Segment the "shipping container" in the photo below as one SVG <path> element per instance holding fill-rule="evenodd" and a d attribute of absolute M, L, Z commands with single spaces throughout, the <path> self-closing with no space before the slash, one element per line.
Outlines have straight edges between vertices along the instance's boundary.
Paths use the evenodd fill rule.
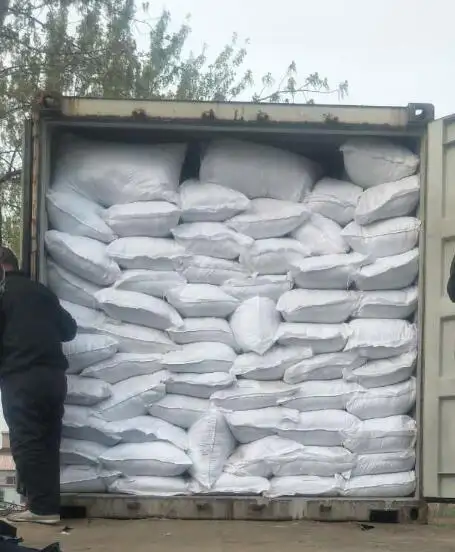
<path fill-rule="evenodd" d="M 69 133 L 87 138 L 129 142 L 187 142 L 191 150 L 184 168 L 187 177 L 196 175 L 200 143 L 213 138 L 234 138 L 268 144 L 299 153 L 324 164 L 332 175 L 340 174 L 342 167 L 341 145 L 351 137 L 384 137 L 406 146 L 421 157 L 421 195 L 419 216 L 421 220 L 418 323 L 419 345 L 417 408 L 418 436 L 416 469 L 418 485 L 415 497 L 402 499 L 327 499 L 283 498 L 272 500 L 250 497 L 189 497 L 166 499 L 128 497 L 119 495 L 64 495 L 64 505 L 85 508 L 88 515 L 98 517 L 161 517 L 225 519 L 274 519 L 369 520 L 378 518 L 421 522 L 426 520 L 428 502 L 455 499 L 455 435 L 451 426 L 455 415 L 455 309 L 446 292 L 448 273 L 455 249 L 455 116 L 435 121 L 433 105 L 412 103 L 406 107 L 386 107 L 190 102 L 96 99 L 58 97 L 42 94 L 36 101 L 31 119 L 27 124 L 24 143 L 24 217 L 22 258 L 25 270 L 34 278 L 46 282 L 44 246 L 44 234 L 47 229 L 45 197 L 50 185 L 60 138 Z"/>

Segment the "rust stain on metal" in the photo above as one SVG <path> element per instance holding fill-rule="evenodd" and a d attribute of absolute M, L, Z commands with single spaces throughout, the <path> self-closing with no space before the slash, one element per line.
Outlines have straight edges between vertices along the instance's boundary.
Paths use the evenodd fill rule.
<path fill-rule="evenodd" d="M 270 119 L 269 115 L 265 112 L 261 110 L 260 110 L 257 115 L 257 117 L 256 117 L 258 122 L 266 122 L 270 121 Z"/>
<path fill-rule="evenodd" d="M 135 119 L 141 120 L 145 120 L 149 118 L 145 110 L 140 108 L 132 111 L 132 117 Z"/>
<path fill-rule="evenodd" d="M 211 110 L 206 111 L 201 114 L 201 118 L 205 120 L 216 120 L 216 115 L 213 109 L 209 109 Z"/>

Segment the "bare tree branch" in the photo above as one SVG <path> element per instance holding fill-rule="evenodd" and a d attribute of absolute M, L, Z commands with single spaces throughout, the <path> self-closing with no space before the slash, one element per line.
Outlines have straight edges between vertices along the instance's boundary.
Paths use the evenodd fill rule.
<path fill-rule="evenodd" d="M 9 171 L 8 172 L 1 176 L 0 177 L 0 185 L 1 185 L 5 183 L 13 178 L 15 178 L 21 175 L 21 169 L 17 169 Z"/>

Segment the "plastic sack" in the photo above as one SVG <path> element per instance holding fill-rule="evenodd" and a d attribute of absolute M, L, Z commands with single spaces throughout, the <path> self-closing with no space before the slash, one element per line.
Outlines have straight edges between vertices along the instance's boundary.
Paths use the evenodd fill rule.
<path fill-rule="evenodd" d="M 370 224 L 376 221 L 389 218 L 405 216 L 413 213 L 417 207 L 419 201 L 420 191 L 420 179 L 419 175 L 414 175 L 395 182 L 390 182 L 378 185 L 365 191 L 361 196 L 355 212 L 355 220 L 357 224 L 362 225 Z"/>
<path fill-rule="evenodd" d="M 112 471 L 102 470 L 94 466 L 80 465 L 69 465 L 67 466 L 62 466 L 60 472 L 60 489 L 62 493 L 105 493 L 109 485 L 114 481 L 120 477 L 120 473 L 116 471 Z"/>
<path fill-rule="evenodd" d="M 270 275 L 283 275 L 289 272 L 293 262 L 299 261 L 309 255 L 309 249 L 297 240 L 289 238 L 272 238 L 270 239 L 258 240 L 248 249 L 243 252 L 240 256 L 240 261 L 250 272 L 254 273 Z"/>
<path fill-rule="evenodd" d="M 357 306 L 359 298 L 359 294 L 354 291 L 330 290 L 310 290 L 296 289 L 285 293 L 279 300 L 277 304 L 277 309 L 281 314 L 286 322 L 332 323 L 340 323 L 345 321 L 351 317 Z"/>
<path fill-rule="evenodd" d="M 416 479 L 414 471 L 400 473 L 373 475 L 369 475 L 354 477 L 346 481 L 341 492 L 342 496 L 347 497 L 384 498 L 406 497 L 414 494 L 416 487 Z"/>
<path fill-rule="evenodd" d="M 274 468 L 272 473 L 276 476 L 307 476 L 330 477 L 339 474 L 349 473 L 355 466 L 356 457 L 354 454 L 342 447 L 334 447 L 302 446 L 302 449 L 284 458 Z"/>
<path fill-rule="evenodd" d="M 343 446 L 355 453 L 362 454 L 369 454 L 395 452 L 411 449 L 415 446 L 417 431 L 417 424 L 415 420 L 408 416 L 394 416 L 385 418 L 377 418 L 363 421 L 350 427 L 344 428 L 342 432 L 343 438 Z"/>
<path fill-rule="evenodd" d="M 190 486 L 191 494 L 205 494 L 224 495 L 228 494 L 237 495 L 260 495 L 269 489 L 269 482 L 266 478 L 249 476 L 237 476 L 223 472 L 221 475 L 212 486 L 210 490 L 203 487 L 196 481 L 191 481 Z"/>
<path fill-rule="evenodd" d="M 353 315 L 357 318 L 397 319 L 407 319 L 416 311 L 418 299 L 418 289 L 416 286 L 411 288 L 396 290 L 366 291 L 359 294 L 359 300 L 358 305 Z"/>
<path fill-rule="evenodd" d="M 58 191 L 50 190 L 47 195 L 47 212 L 49 219 L 50 226 L 55 230 L 77 236 L 81 236 L 91 238 L 103 242 L 108 243 L 112 241 L 117 237 L 113 230 L 105 223 L 102 217 L 104 210 L 92 201 L 70 190 L 64 191 Z"/>
<path fill-rule="evenodd" d="M 352 393 L 347 399 L 346 404 L 346 410 L 361 419 L 382 418 L 399 415 L 403 415 L 408 414 L 415 405 L 416 397 L 416 380 L 412 377 L 407 381 L 387 386 L 375 388 L 359 388 Z"/>
<path fill-rule="evenodd" d="M 131 476 L 117 479 L 108 486 L 108 493 L 122 494 L 134 496 L 141 496 L 148 497 L 152 496 L 163 497 L 179 496 L 189 494 L 189 485 L 187 481 L 184 477 L 167 477 L 145 476 Z"/>
<path fill-rule="evenodd" d="M 201 222 L 199 223 L 188 223 L 180 225 L 172 231 L 173 236 L 178 244 L 184 247 L 187 252 L 196 255 L 206 256 L 230 260 L 238 258 L 243 251 L 251 247 L 254 242 L 250 237 L 237 233 L 224 224 L 215 222 Z"/>
<path fill-rule="evenodd" d="M 98 308 L 98 303 L 95 297 L 95 293 L 101 289 L 101 287 L 81 278 L 59 266 L 50 260 L 47 261 L 47 272 L 46 274 L 48 287 L 56 294 L 58 298 L 83 306 L 94 309 Z"/>
<path fill-rule="evenodd" d="M 60 305 L 70 314 L 77 324 L 78 333 L 98 333 L 102 327 L 106 320 L 105 314 L 97 310 L 72 303 L 64 300 L 60 300 Z"/>
<path fill-rule="evenodd" d="M 167 271 L 172 271 L 175 267 L 186 255 L 184 248 L 171 239 L 165 238 L 135 237 L 125 237 L 114 241 L 107 247 L 107 254 L 119 264 L 123 269 L 143 269 Z"/>
<path fill-rule="evenodd" d="M 417 218 L 411 217 L 399 217 L 395 218 L 374 222 L 365 226 L 359 226 L 356 222 L 352 222 L 343 229 L 342 234 L 354 251 L 367 256 L 373 259 L 402 254 L 414 248 L 418 242 L 421 223 Z"/>
<path fill-rule="evenodd" d="M 304 204 L 313 212 L 324 216 L 334 221 L 340 225 L 344 226 L 353 220 L 356 207 L 360 196 L 362 192 L 362 188 L 350 182 L 326 177 L 317 182 L 312 191 L 304 200 Z"/>
<path fill-rule="evenodd" d="M 267 351 L 263 356 L 256 353 L 246 353 L 238 356 L 234 362 L 231 371 L 233 375 L 246 379 L 250 379 L 262 381 L 270 381 L 282 379 L 285 371 L 298 364 L 304 359 L 310 358 L 312 354 L 311 348 L 295 346 L 283 347 L 278 346 Z"/>
<path fill-rule="evenodd" d="M 132 377 L 148 375 L 155 373 L 163 369 L 161 354 L 122 353 L 118 353 L 108 359 L 89 365 L 82 371 L 81 375 L 87 378 L 95 378 L 111 384 L 115 384 Z"/>
<path fill-rule="evenodd" d="M 183 429 L 158 418 L 147 415 L 144 415 L 112 422 L 108 425 L 114 432 L 120 436 L 122 442 L 127 443 L 143 443 L 159 441 L 163 441 L 168 442 L 183 450 L 188 450 L 188 439 L 187 434 Z"/>
<path fill-rule="evenodd" d="M 184 222 L 223 222 L 239 213 L 248 209 L 250 202 L 248 198 L 240 192 L 211 182 L 201 182 L 195 179 L 189 179 L 181 184 L 180 189 L 180 203 L 182 211 L 182 218 Z"/>
<path fill-rule="evenodd" d="M 104 322 L 99 331 L 114 338 L 119 343 L 118 350 L 123 353 L 148 354 L 153 354 L 164 353 L 178 349 L 177 345 L 171 341 L 167 335 L 161 331 L 132 324 L 121 323 L 112 320 Z"/>
<path fill-rule="evenodd" d="M 172 424 L 185 429 L 190 428 L 202 415 L 206 413 L 209 408 L 210 401 L 203 399 L 178 395 L 167 395 L 159 401 L 151 405 L 148 409 L 149 415 L 165 420 Z"/>
<path fill-rule="evenodd" d="M 378 359 L 394 357 L 412 350 L 417 347 L 417 333 L 415 325 L 403 320 L 381 319 L 357 319 L 351 321 L 348 325 L 349 338 L 345 348 L 346 351 L 355 351 L 361 356 L 371 359 Z"/>
<path fill-rule="evenodd" d="M 57 188 L 63 184 L 89 197 L 105 206 L 143 201 L 166 200 L 177 204 L 178 198 L 177 188 L 186 151 L 186 144 L 130 144 L 76 139 L 71 136 L 71 141 L 64 144 L 56 168 L 54 186 Z"/>
<path fill-rule="evenodd" d="M 366 388 L 374 388 L 388 386 L 400 383 L 409 379 L 415 371 L 417 358 L 417 350 L 412 350 L 406 353 L 386 359 L 375 360 L 368 362 L 362 366 L 358 367 L 345 367 L 343 370 L 343 377 L 347 382 L 356 383 Z"/>
<path fill-rule="evenodd" d="M 303 346 L 311 348 L 314 354 L 336 352 L 341 351 L 344 347 L 348 338 L 348 332 L 345 324 L 322 324 L 300 323 L 281 323 L 276 334 L 276 340 L 280 345 L 287 346 Z"/>
<path fill-rule="evenodd" d="M 175 271 L 160 271 L 139 269 L 124 271 L 121 276 L 112 287 L 119 290 L 135 292 L 153 296 L 159 298 L 164 298 L 166 292 L 174 287 L 186 284 L 186 280 L 182 275 Z"/>
<path fill-rule="evenodd" d="M 184 473 L 191 465 L 191 461 L 185 452 L 170 443 L 160 441 L 149 443 L 123 443 L 109 449 L 100 457 L 101 464 L 107 469 L 116 470 L 127 476 L 147 476 L 170 477 L 178 476 Z"/>
<path fill-rule="evenodd" d="M 222 372 L 211 372 L 200 374 L 196 373 L 180 374 L 171 374 L 166 383 L 166 389 L 167 393 L 189 396 L 205 399 L 209 399 L 214 392 L 222 390 L 233 385 L 236 380 L 230 373 Z"/>
<path fill-rule="evenodd" d="M 233 348 L 237 347 L 236 346 L 233 334 L 229 324 L 226 320 L 218 318 L 209 317 L 207 318 L 184 318 L 182 327 L 173 327 L 168 330 L 168 334 L 176 344 L 183 345 L 200 342 L 212 342 L 223 343 Z"/>
<path fill-rule="evenodd" d="M 419 252 L 417 248 L 398 255 L 389 256 L 378 259 L 373 263 L 365 266 L 360 267 L 354 275 L 354 281 L 357 288 L 366 291 L 389 290 L 402 289 L 407 287 L 414 283 L 417 277 L 419 268 Z"/>
<path fill-rule="evenodd" d="M 277 238 L 285 236 L 294 230 L 310 217 L 310 212 L 300 203 L 296 203 L 274 199 L 264 198 L 260 198 L 252 200 L 248 210 L 244 213 L 238 215 L 226 222 L 227 226 L 240 233 L 256 239 Z"/>
<path fill-rule="evenodd" d="M 355 464 L 351 472 L 351 477 L 370 475 L 376 475 L 394 473 L 400 473 L 413 470 L 415 466 L 416 456 L 415 450 L 410 449 L 403 451 L 386 453 L 366 454 L 357 456 Z"/>
<path fill-rule="evenodd" d="M 165 238 L 171 235 L 171 229 L 178 225 L 181 213 L 180 209 L 175 205 L 171 203 L 162 201 L 156 201 L 146 202 L 144 201 L 112 206 L 103 213 L 103 218 L 112 230 L 120 237 L 139 237 L 137 236 Z"/>
<path fill-rule="evenodd" d="M 275 338 L 280 322 L 280 317 L 276 309 L 275 302 L 270 299 L 263 297 L 254 297 L 243 302 L 235 311 L 230 319 L 230 323 L 236 343 L 243 352 L 252 352 L 263 355 L 274 345 Z"/>
<path fill-rule="evenodd" d="M 265 408 L 278 405 L 279 400 L 293 395 L 296 391 L 292 387 L 279 381 L 275 382 L 266 382 L 250 380 L 239 380 L 236 385 L 228 389 L 214 393 L 211 398 L 212 403 L 221 408 L 229 410 L 251 410 Z"/>
<path fill-rule="evenodd" d="M 235 261 L 200 255 L 194 255 L 184 259 L 177 264 L 177 269 L 189 283 L 201 284 L 222 285 L 228 280 L 245 276 L 248 274 L 246 268 Z"/>
<path fill-rule="evenodd" d="M 313 213 L 306 222 L 292 233 L 292 237 L 296 239 L 308 248 L 308 253 L 314 256 L 347 253 L 350 248 L 341 235 L 342 228 L 338 223 L 317 213 Z"/>
<path fill-rule="evenodd" d="M 81 277 L 95 284 L 102 286 L 113 284 L 121 274 L 120 268 L 113 260 L 108 257 L 106 246 L 98 241 L 86 237 L 74 236 L 55 230 L 50 230 L 45 233 L 45 244 L 49 254 L 57 264 Z"/>
<path fill-rule="evenodd" d="M 251 198 L 267 197 L 295 202 L 299 202 L 310 191 L 321 172 L 320 168 L 312 161 L 294 153 L 265 145 L 233 140 L 218 140 L 210 143 L 202 158 L 200 170 L 200 180 L 216 183 L 239 191 Z"/>
<path fill-rule="evenodd" d="M 236 357 L 234 350 L 230 347 L 222 343 L 206 342 L 201 342 L 184 345 L 178 350 L 163 355 L 162 362 L 164 367 L 171 372 L 180 373 L 190 373 L 207 374 L 213 372 L 229 372 Z"/>
<path fill-rule="evenodd" d="M 307 446 L 341 446 L 345 431 L 358 426 L 359 422 L 358 418 L 351 414 L 342 410 L 333 410 L 328 409 L 310 412 L 300 412 L 298 423 L 288 421 L 281 423 L 278 428 L 278 435 L 285 438 L 290 439 Z"/>
<path fill-rule="evenodd" d="M 110 316 L 124 322 L 141 325 L 160 330 L 166 330 L 173 326 L 180 326 L 184 323 L 177 311 L 163 300 L 141 293 L 120 290 L 112 288 L 106 288 L 96 293 L 96 298 L 99 303 L 101 308 Z"/>
<path fill-rule="evenodd" d="M 269 436 L 276 435 L 279 425 L 286 421 L 298 422 L 299 414 L 297 411 L 281 407 L 269 407 L 252 410 L 236 411 L 228 411 L 224 412 L 227 421 L 233 435 L 238 442 L 244 444 L 259 440 Z"/>
<path fill-rule="evenodd" d="M 188 454 L 192 462 L 190 473 L 197 482 L 206 489 L 210 489 L 220 476 L 223 470 L 224 464 L 235 448 L 235 441 L 232 435 L 225 419 L 222 413 L 215 409 L 210 409 L 206 414 L 199 418 L 197 422 L 193 424 L 188 433 L 189 445 Z"/>
<path fill-rule="evenodd" d="M 112 393 L 111 397 L 96 406 L 96 412 L 106 420 L 110 422 L 145 415 L 149 406 L 164 397 L 166 389 L 165 385 L 168 376 L 167 372 L 163 370 L 150 375 L 132 377 L 111 386 Z"/>
<path fill-rule="evenodd" d="M 287 368 L 284 375 L 284 381 L 289 384 L 296 384 L 307 381 L 328 380 L 333 380 L 340 379 L 344 374 L 344 370 L 353 370 L 365 364 L 366 360 L 354 352 L 339 352 L 331 353 L 319 354 L 306 359 L 304 358 L 299 362 Z"/>
<path fill-rule="evenodd" d="M 118 342 L 114 339 L 108 336 L 93 334 L 78 334 L 72 342 L 63 343 L 62 346 L 63 351 L 69 363 L 68 374 L 79 374 L 85 368 L 91 365 L 108 359 L 114 356 L 118 349 Z"/>
<path fill-rule="evenodd" d="M 270 487 L 265 496 L 272 498 L 283 496 L 327 496 L 334 497 L 340 494 L 343 486 L 342 479 L 338 477 L 297 476 L 289 476 L 285 477 L 273 477 L 270 481 Z"/>
<path fill-rule="evenodd" d="M 291 262 L 290 269 L 291 274 L 294 279 L 296 286 L 305 289 L 324 289 L 345 290 L 349 288 L 354 279 L 354 277 L 360 268 L 369 262 L 366 257 L 357 253 L 350 253 L 346 254 L 339 254 L 310 257 Z"/>
<path fill-rule="evenodd" d="M 419 157 L 405 147 L 383 139 L 371 137 L 367 138 L 353 138 L 346 142 L 340 149 L 343 154 L 345 169 L 351 181 L 363 188 L 369 188 L 383 183 L 396 181 L 415 174 L 419 165 Z"/>
<path fill-rule="evenodd" d="M 279 400 L 279 404 L 287 408 L 294 409 L 303 412 L 331 409 L 332 410 L 343 410 L 351 397 L 355 395 L 358 385 L 348 383 L 342 380 L 334 380 L 330 381 L 308 381 L 299 385 L 296 392 L 293 396 Z M 357 413 L 351 412 L 355 415 Z"/>
<path fill-rule="evenodd" d="M 74 375 L 67 375 L 67 387 L 66 404 L 85 406 L 93 406 L 102 401 L 109 398 L 112 394 L 110 385 L 102 381 L 90 379 Z"/>
<path fill-rule="evenodd" d="M 254 276 L 246 276 L 242 278 L 235 278 L 225 281 L 221 287 L 226 293 L 242 301 L 250 299 L 253 297 L 265 297 L 277 301 L 282 294 L 292 289 L 293 283 L 292 278 L 288 275 L 256 275 Z"/>
<path fill-rule="evenodd" d="M 215 317 L 224 318 L 230 315 L 239 304 L 238 299 L 230 296 L 216 286 L 205 284 L 189 284 L 177 287 L 170 290 L 166 293 L 166 299 L 183 317 Z"/>
<path fill-rule="evenodd" d="M 62 426 L 62 437 L 71 439 L 75 439 L 85 441 L 91 441 L 106 446 L 112 446 L 116 444 L 120 441 L 120 436 L 112 431 L 108 423 L 95 412 L 92 408 L 80 406 L 69 405 L 65 405 L 65 409 Z"/>
<path fill-rule="evenodd" d="M 61 440 L 60 451 L 60 461 L 62 465 L 82 465 L 97 466 L 100 464 L 99 457 L 106 451 L 108 447 L 95 442 L 73 439 L 68 439 L 64 438 Z"/>

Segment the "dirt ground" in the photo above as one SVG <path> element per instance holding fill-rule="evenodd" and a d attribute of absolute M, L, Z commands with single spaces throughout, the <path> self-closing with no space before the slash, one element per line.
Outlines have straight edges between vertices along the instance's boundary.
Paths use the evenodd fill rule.
<path fill-rule="evenodd" d="M 287 552 L 427 552 L 432 549 L 442 552 L 455 552 L 455 524 L 432 524 L 427 526 L 411 525 L 375 525 L 371 530 L 362 530 L 358 523 L 324 523 L 302 522 L 265 523 L 260 522 L 145 520 L 131 521 L 97 520 L 93 521 L 80 520 L 72 522 L 66 522 L 71 529 L 67 535 L 61 533 L 62 527 L 19 526 L 19 533 L 24 539 L 24 544 L 32 546 L 43 546 L 59 540 L 63 552 L 95 551 L 100 552 L 194 552 L 278 552 L 281 548 Z"/>

